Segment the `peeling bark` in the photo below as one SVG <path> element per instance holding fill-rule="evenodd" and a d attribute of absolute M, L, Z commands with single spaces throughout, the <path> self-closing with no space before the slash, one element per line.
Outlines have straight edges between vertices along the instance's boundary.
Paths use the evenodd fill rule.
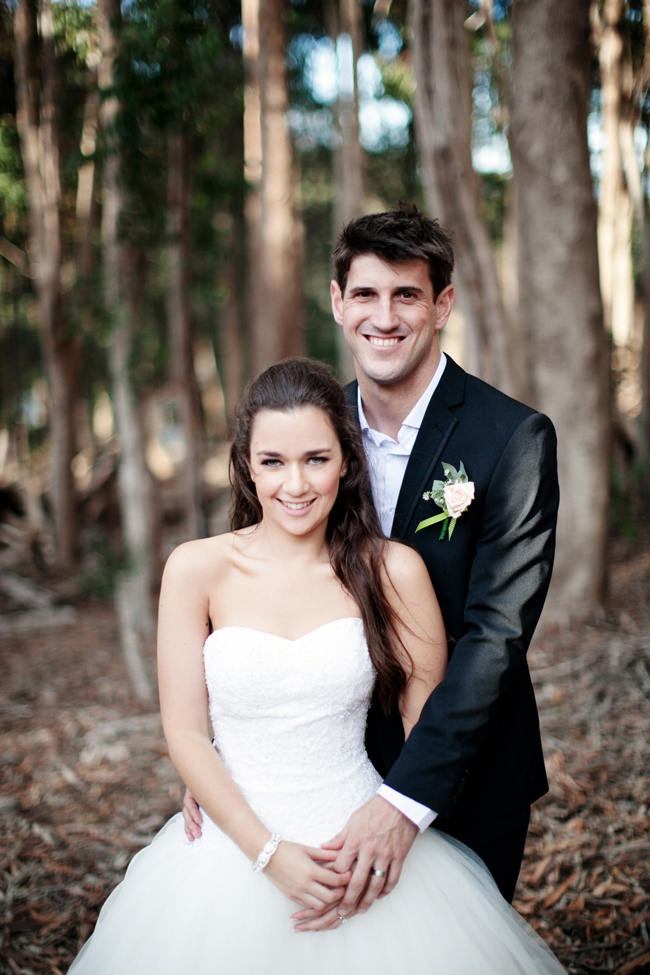
<path fill-rule="evenodd" d="M 144 460 L 144 445 L 130 375 L 130 361 L 133 325 L 124 284 L 129 273 L 127 252 L 119 237 L 119 225 L 124 202 L 120 173 L 120 157 L 115 125 L 120 106 L 115 95 L 105 94 L 102 104 L 101 118 L 106 144 L 103 178 L 102 234 L 104 269 L 104 296 L 106 309 L 113 326 L 109 354 L 109 370 L 119 446 L 118 485 L 125 563 L 118 580 L 116 595 L 121 644 L 136 696 L 145 699 L 152 697 L 152 687 L 147 677 L 140 638 L 151 639 L 154 629 L 151 599 L 155 566 L 153 550 L 153 502 L 150 479 Z M 101 0 L 102 59 L 99 72 L 100 89 L 107 94 L 113 86 L 114 64 L 118 41 L 117 29 L 120 21 L 120 0 Z"/>
<path fill-rule="evenodd" d="M 457 260 L 458 300 L 467 322 L 468 368 L 504 390 L 521 396 L 520 374 L 512 368 L 506 315 L 489 235 L 480 211 L 478 180 L 471 160 L 471 104 L 473 77 L 465 21 L 468 10 L 464 3 L 449 3 L 444 0 L 411 0 L 409 18 L 416 83 L 414 103 L 416 131 L 428 208 L 453 235 Z"/>
<path fill-rule="evenodd" d="M 556 424 L 561 497 L 556 562 L 550 600 L 551 609 L 569 616 L 589 613 L 604 594 L 609 498 L 609 362 L 598 276 L 596 209 L 592 188 L 587 141 L 587 111 L 591 80 L 588 10 L 583 0 L 555 0 L 541 5 L 537 0 L 518 0 L 513 9 L 514 85 L 510 138 L 518 195 L 519 287 L 521 313 L 527 332 L 528 365 L 535 406 L 547 413 Z"/>
<path fill-rule="evenodd" d="M 61 180 L 59 158 L 60 133 L 57 112 L 59 84 L 50 0 L 21 0 L 17 3 L 14 18 L 17 122 L 28 191 L 30 226 L 29 262 L 37 297 L 38 319 L 49 391 L 49 420 L 51 437 L 50 490 L 56 540 L 56 559 L 61 566 L 69 566 L 73 562 L 76 535 L 74 486 L 70 464 L 75 453 L 74 420 L 80 345 L 63 320 L 61 304 L 62 239 L 61 220 Z"/>

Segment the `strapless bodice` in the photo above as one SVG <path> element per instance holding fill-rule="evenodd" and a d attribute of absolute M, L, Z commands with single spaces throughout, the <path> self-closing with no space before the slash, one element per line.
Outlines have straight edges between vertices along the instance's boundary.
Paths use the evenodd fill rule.
<path fill-rule="evenodd" d="M 268 828 L 301 842 L 318 843 L 331 837 L 345 823 L 350 813 L 374 793 L 380 780 L 367 757 L 364 745 L 366 715 L 375 677 L 360 619 L 353 617 L 333 620 L 294 640 L 244 626 L 227 626 L 213 631 L 204 644 L 204 665 L 215 744 L 233 779 Z"/>

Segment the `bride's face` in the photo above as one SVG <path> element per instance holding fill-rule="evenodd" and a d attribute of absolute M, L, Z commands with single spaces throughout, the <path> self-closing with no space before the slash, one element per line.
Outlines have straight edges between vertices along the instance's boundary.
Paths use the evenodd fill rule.
<path fill-rule="evenodd" d="M 264 522 L 273 522 L 290 534 L 297 535 L 309 534 L 319 528 L 324 529 L 338 493 L 340 478 L 345 475 L 346 465 L 338 438 L 326 413 L 317 407 L 304 406 L 288 411 L 264 409 L 257 413 L 253 422 L 250 444 L 249 468 L 262 509 Z"/>

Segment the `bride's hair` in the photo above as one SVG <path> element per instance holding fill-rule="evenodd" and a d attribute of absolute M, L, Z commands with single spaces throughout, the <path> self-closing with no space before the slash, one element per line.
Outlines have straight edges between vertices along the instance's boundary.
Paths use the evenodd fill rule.
<path fill-rule="evenodd" d="M 306 406 L 316 407 L 326 414 L 338 438 L 347 467 L 345 475 L 341 478 L 337 497 L 329 516 L 326 535 L 331 565 L 335 573 L 360 608 L 371 659 L 377 674 L 379 702 L 386 713 L 395 707 L 406 682 L 406 674 L 397 657 L 396 646 L 400 644 L 400 657 L 409 657 L 397 635 L 394 614 L 382 588 L 381 580 L 387 578 L 384 566 L 385 541 L 372 501 L 371 487 L 359 428 L 353 417 L 342 388 L 326 365 L 317 361 L 296 358 L 281 362 L 268 368 L 248 384 L 238 409 L 230 457 L 230 476 L 233 492 L 230 527 L 235 530 L 258 524 L 262 518 L 262 511 L 249 470 L 250 444 L 253 421 L 261 409 L 287 411 Z"/>

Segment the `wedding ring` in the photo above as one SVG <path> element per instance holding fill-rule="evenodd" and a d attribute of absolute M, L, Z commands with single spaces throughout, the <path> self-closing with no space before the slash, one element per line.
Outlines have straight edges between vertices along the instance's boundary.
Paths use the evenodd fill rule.
<path fill-rule="evenodd" d="M 340 912 L 337 913 L 338 920 L 342 923 L 344 923 L 347 919 L 346 915 L 345 915 Z"/>
<path fill-rule="evenodd" d="M 371 873 L 373 877 L 385 878 L 389 872 L 387 870 L 383 870 L 372 867 Z"/>

